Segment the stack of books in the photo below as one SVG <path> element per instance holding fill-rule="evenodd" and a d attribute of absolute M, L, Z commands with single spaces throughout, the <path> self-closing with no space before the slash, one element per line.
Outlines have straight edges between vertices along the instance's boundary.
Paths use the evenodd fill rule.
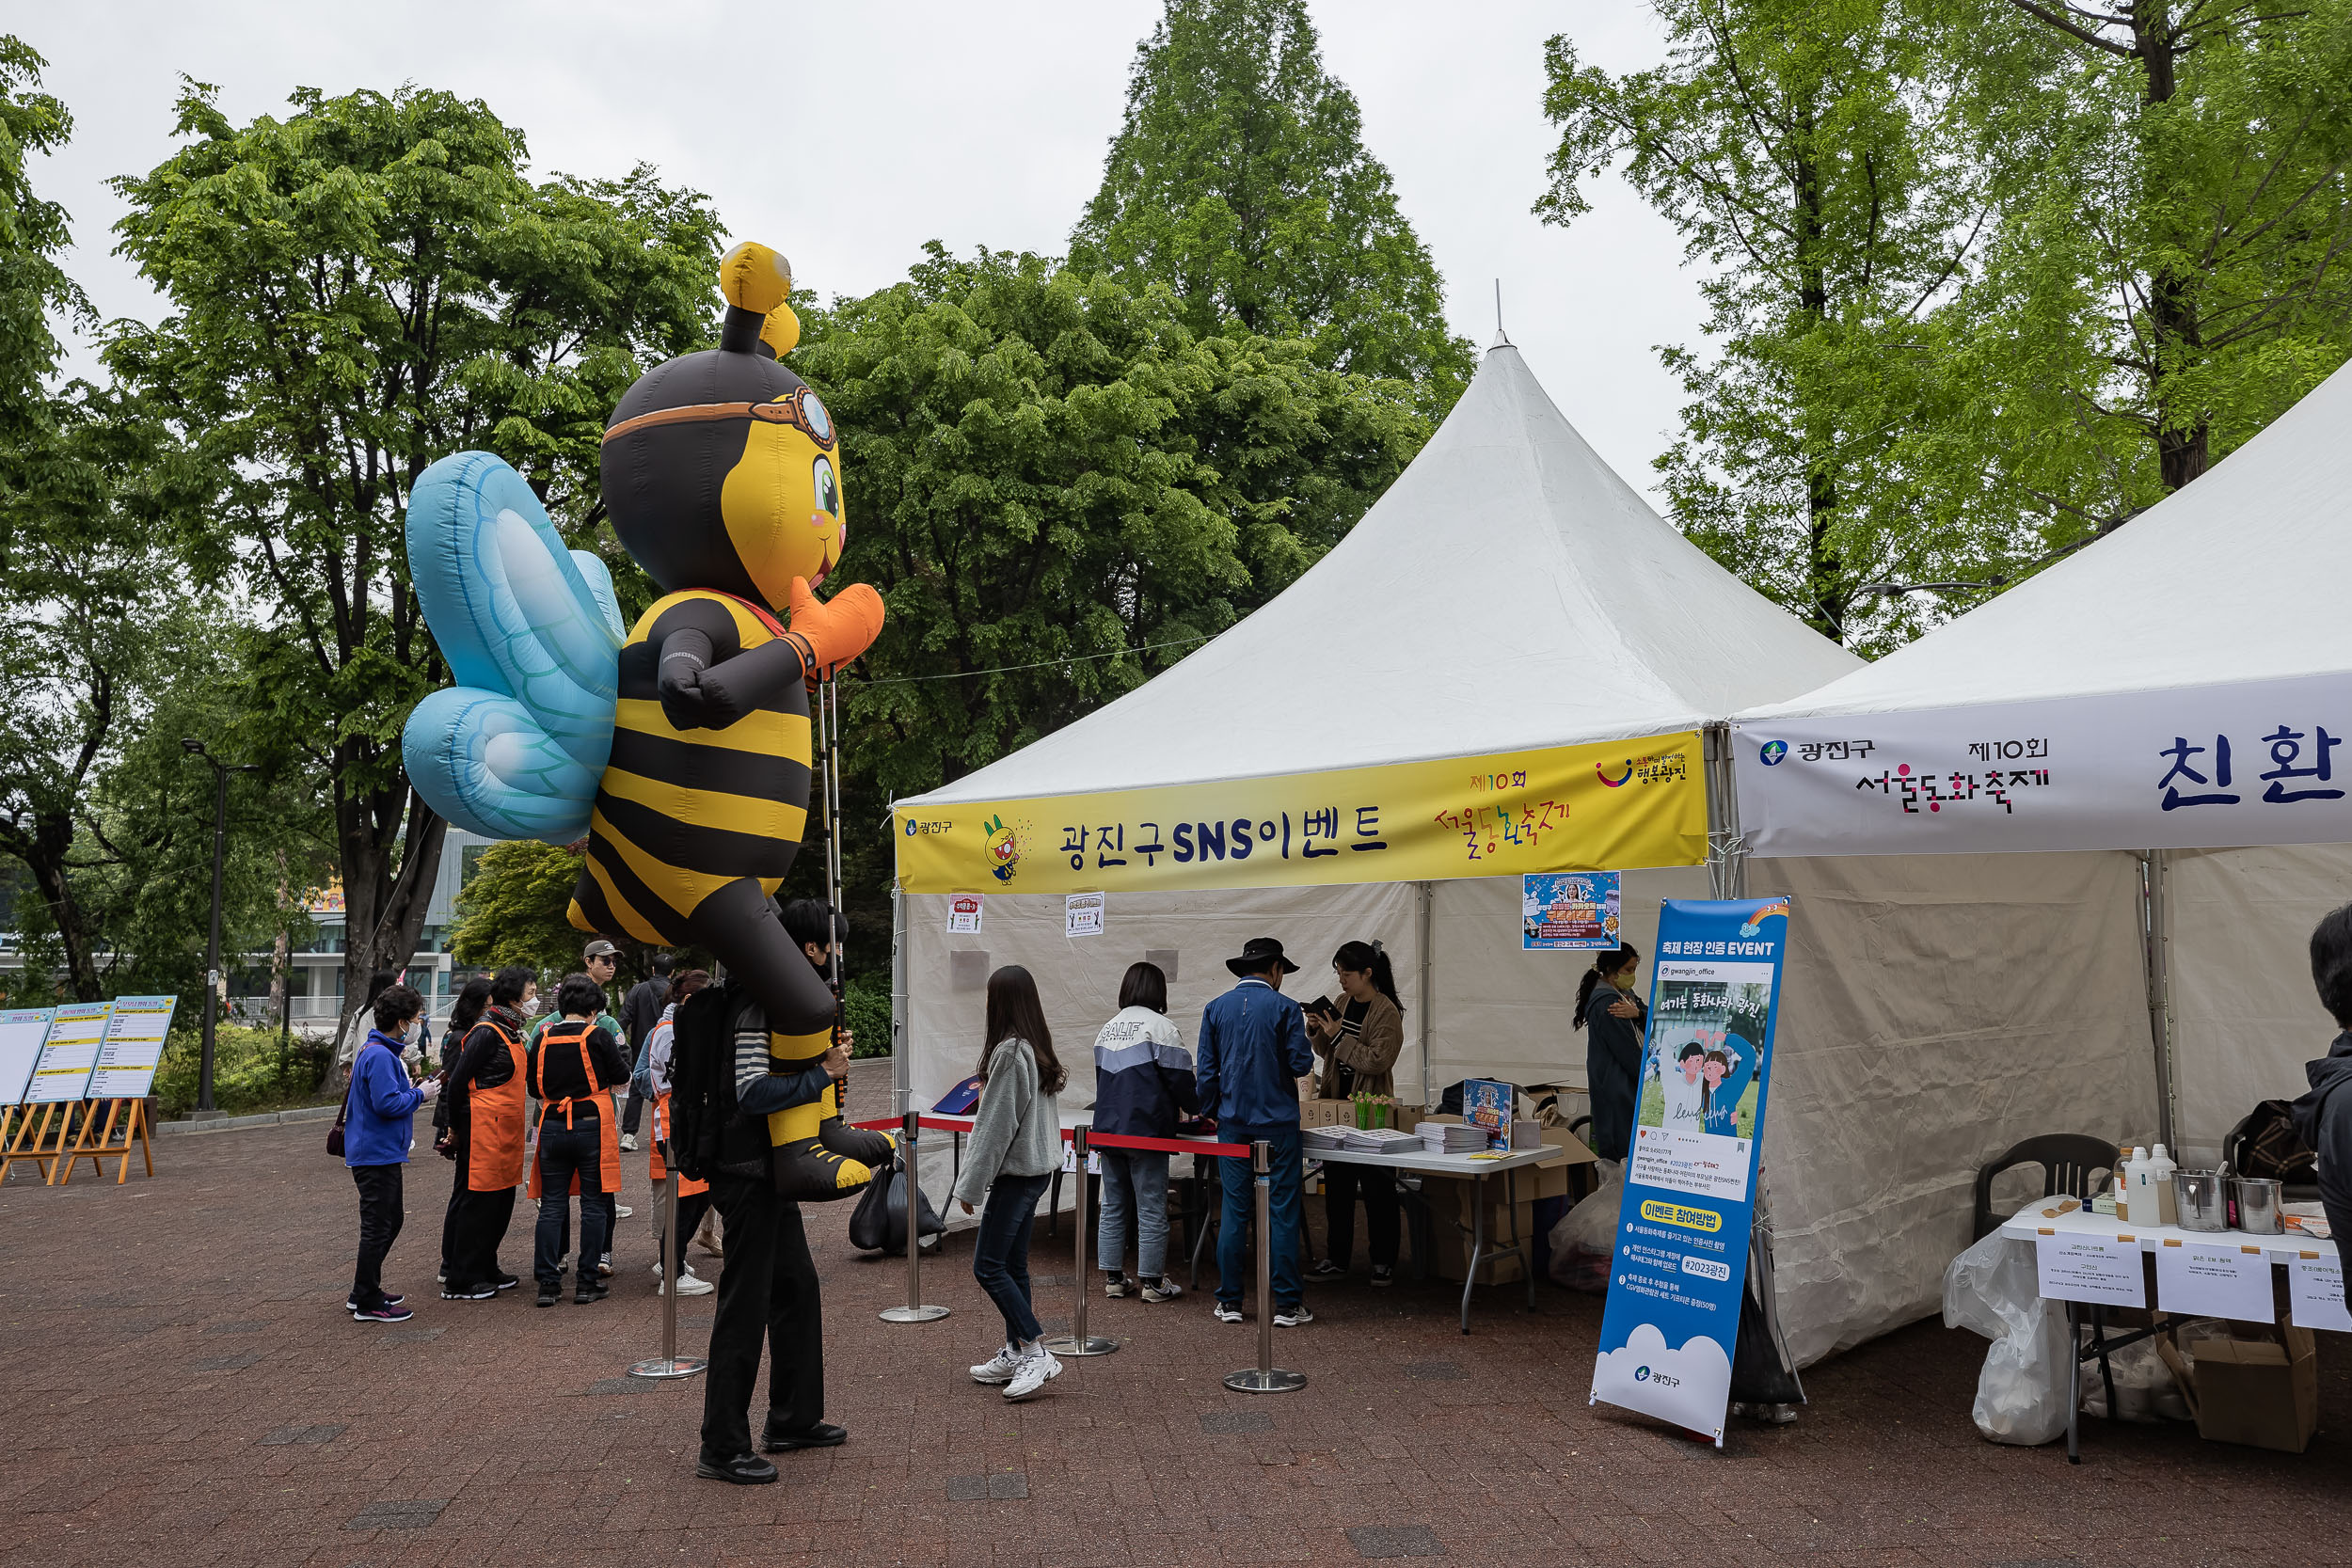
<path fill-rule="evenodd" d="M 1356 1130 L 1334 1123 L 1323 1125 L 1301 1127 L 1301 1149 L 1309 1155 L 1348 1148 L 1348 1138 Z"/>
<path fill-rule="evenodd" d="M 1421 1153 L 1425 1146 L 1423 1140 L 1416 1133 L 1391 1128 L 1356 1129 L 1345 1129 L 1344 1148 L 1354 1152 L 1380 1154 Z"/>
<path fill-rule="evenodd" d="M 1424 1121 L 1416 1123 L 1413 1130 L 1432 1154 L 1483 1152 L 1489 1146 L 1489 1134 L 1486 1129 L 1474 1125 Z"/>

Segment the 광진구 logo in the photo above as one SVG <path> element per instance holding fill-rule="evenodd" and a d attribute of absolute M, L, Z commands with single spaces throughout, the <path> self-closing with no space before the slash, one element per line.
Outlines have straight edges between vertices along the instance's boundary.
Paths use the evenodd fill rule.
<path fill-rule="evenodd" d="M 1763 743 L 1760 749 L 1760 759 L 1765 766 L 1769 767 L 1777 765 L 1785 759 L 1788 749 L 1785 741 L 1775 739 Z"/>

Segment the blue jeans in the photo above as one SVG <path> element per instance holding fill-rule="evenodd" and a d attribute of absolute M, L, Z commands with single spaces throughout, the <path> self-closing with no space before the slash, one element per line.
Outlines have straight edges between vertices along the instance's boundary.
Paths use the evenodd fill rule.
<path fill-rule="evenodd" d="M 1164 1152 L 1105 1148 L 1099 1150 L 1102 1164 L 1101 1212 L 1097 1243 L 1099 1267 L 1106 1274 L 1121 1273 L 1132 1228 L 1137 1245 L 1139 1277 L 1150 1282 L 1164 1275 L 1168 1234 L 1167 1199 L 1169 1155 Z"/>
<path fill-rule="evenodd" d="M 1032 1309 L 1027 1257 L 1036 1207 L 1050 1180 L 1048 1173 L 1030 1177 L 1001 1175 L 991 1184 L 982 1212 L 974 1252 L 973 1275 L 1003 1315 L 1009 1341 L 1017 1344 L 1039 1339 L 1042 1333 Z"/>
<path fill-rule="evenodd" d="M 1302 1203 L 1301 1144 L 1298 1126 L 1253 1128 L 1221 1123 L 1216 1134 L 1219 1142 L 1246 1144 L 1262 1140 L 1271 1143 L 1270 1202 L 1270 1259 L 1274 1302 L 1278 1310 L 1297 1306 L 1302 1299 L 1298 1255 Z M 1217 1251 L 1219 1304 L 1239 1307 L 1247 1280 L 1255 1276 L 1248 1237 L 1254 1215 L 1253 1178 L 1248 1159 L 1227 1158 L 1220 1160 L 1223 1200 Z"/>

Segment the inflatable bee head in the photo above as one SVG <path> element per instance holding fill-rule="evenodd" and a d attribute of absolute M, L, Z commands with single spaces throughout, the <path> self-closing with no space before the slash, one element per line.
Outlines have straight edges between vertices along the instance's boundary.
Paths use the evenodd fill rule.
<path fill-rule="evenodd" d="M 770 247 L 746 242 L 726 253 L 720 270 L 727 308 L 720 348 L 676 357 L 645 373 L 624 396 L 608 423 L 599 457 L 602 493 L 621 544 L 665 593 L 713 588 L 783 611 L 794 578 L 806 578 L 813 589 L 839 561 L 846 538 L 836 432 L 824 404 L 778 358 L 796 345 L 800 326 L 786 302 L 791 287 L 789 263 Z"/>

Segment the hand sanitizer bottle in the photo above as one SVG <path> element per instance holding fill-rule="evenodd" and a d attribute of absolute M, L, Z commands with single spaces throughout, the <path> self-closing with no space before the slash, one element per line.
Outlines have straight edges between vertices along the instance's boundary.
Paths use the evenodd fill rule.
<path fill-rule="evenodd" d="M 2178 1226 L 2176 1195 L 2172 1178 L 2177 1168 L 2176 1163 L 2170 1158 L 2164 1143 L 2153 1145 L 2153 1155 L 2149 1163 L 2151 1180 L 2160 1217 L 2160 1223 L 2166 1226 Z"/>

